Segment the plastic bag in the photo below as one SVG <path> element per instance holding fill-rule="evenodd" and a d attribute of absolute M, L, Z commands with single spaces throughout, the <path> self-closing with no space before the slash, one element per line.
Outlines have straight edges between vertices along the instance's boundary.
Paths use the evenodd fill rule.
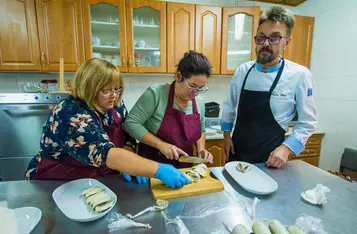
<path fill-rule="evenodd" d="M 301 214 L 296 220 L 295 222 L 296 226 L 297 226 L 305 232 L 309 234 L 328 234 L 324 229 L 324 227 L 321 220 L 317 218 L 305 214 Z"/>
<path fill-rule="evenodd" d="M 109 225 L 108 223 L 109 232 L 111 232 L 125 229 L 130 228 L 151 228 L 151 225 L 149 224 L 145 224 L 137 222 L 134 221 L 118 213 L 112 213 L 110 219 L 108 219 Z"/>

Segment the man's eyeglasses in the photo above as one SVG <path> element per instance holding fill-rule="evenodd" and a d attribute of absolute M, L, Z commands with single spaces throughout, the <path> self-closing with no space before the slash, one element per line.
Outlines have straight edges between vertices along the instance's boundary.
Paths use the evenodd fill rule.
<path fill-rule="evenodd" d="M 117 88 L 115 89 L 100 91 L 105 98 L 109 98 L 111 95 L 116 94 L 117 96 L 121 94 L 123 92 L 123 88 Z"/>
<path fill-rule="evenodd" d="M 279 44 L 280 40 L 283 38 L 289 38 L 289 36 L 271 36 L 267 37 L 263 35 L 258 35 L 260 36 L 255 36 L 254 39 L 256 44 L 259 45 L 263 45 L 266 41 L 267 39 L 270 45 L 274 45 Z"/>
<path fill-rule="evenodd" d="M 203 93 L 207 91 L 208 89 L 207 85 L 204 86 L 199 88 L 193 87 L 187 82 L 186 78 L 183 78 L 188 87 L 190 93 Z"/>

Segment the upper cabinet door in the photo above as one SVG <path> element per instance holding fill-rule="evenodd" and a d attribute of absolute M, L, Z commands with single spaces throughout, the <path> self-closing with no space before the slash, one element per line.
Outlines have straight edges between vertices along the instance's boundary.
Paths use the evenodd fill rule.
<path fill-rule="evenodd" d="M 137 73 L 140 72 L 166 72 L 167 65 L 166 58 L 166 2 L 147 0 L 126 0 L 127 26 L 129 72 Z"/>
<path fill-rule="evenodd" d="M 81 0 L 36 0 L 36 5 L 40 43 L 41 55 L 42 70 L 53 71 L 59 71 L 59 66 L 60 58 L 64 58 L 64 70 L 69 71 L 75 71 L 84 61 L 84 46 L 82 20 Z"/>
<path fill-rule="evenodd" d="M 196 5 L 196 43 L 195 47 L 196 51 L 200 52 L 207 56 L 211 64 L 213 74 L 219 74 L 220 72 L 221 61 L 220 57 L 221 53 L 221 33 L 222 7 L 217 7 Z"/>
<path fill-rule="evenodd" d="M 119 67 L 120 71 L 125 72 L 127 71 L 127 53 L 125 27 L 125 0 L 83 0 L 84 7 L 83 11 L 84 17 L 85 43 L 86 53 L 86 59 L 95 58 L 102 58 L 110 62 Z"/>
<path fill-rule="evenodd" d="M 295 25 L 292 34 L 292 40 L 286 51 L 284 53 L 284 58 L 290 60 L 306 67 L 310 68 L 310 64 L 312 45 L 314 25 L 314 17 L 299 16 L 295 15 L 296 20 Z"/>
<path fill-rule="evenodd" d="M 223 9 L 223 17 L 222 40 L 222 63 L 221 74 L 234 74 L 236 68 L 242 64 L 252 60 L 256 59 L 255 47 L 254 38 L 258 25 L 260 11 L 259 7 L 228 7 Z"/>
<path fill-rule="evenodd" d="M 173 3 L 169 2 L 167 5 L 167 21 L 168 29 L 167 36 L 168 44 L 167 71 L 173 73 L 177 71 L 177 66 L 180 60 L 184 55 L 184 53 L 190 50 L 194 50 L 195 42 L 195 5 L 191 4 L 177 3 Z"/>
<path fill-rule="evenodd" d="M 0 70 L 40 70 L 41 68 L 36 19 L 35 5 L 34 0 L 1 0 L 0 15 Z"/>

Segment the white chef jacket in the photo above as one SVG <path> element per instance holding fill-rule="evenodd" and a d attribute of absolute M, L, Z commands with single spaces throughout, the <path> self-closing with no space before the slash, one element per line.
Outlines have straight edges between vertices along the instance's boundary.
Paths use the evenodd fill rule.
<path fill-rule="evenodd" d="M 286 131 L 288 131 L 288 124 L 294 118 L 297 112 L 298 118 L 297 123 L 293 129 L 293 133 L 285 140 L 283 144 L 289 147 L 295 155 L 299 155 L 304 150 L 304 146 L 306 142 L 316 129 L 317 122 L 316 113 L 316 98 L 313 80 L 310 71 L 305 67 L 285 59 L 285 66 L 279 81 L 272 93 L 270 104 L 273 115 L 278 124 Z M 243 81 L 250 67 L 255 63 L 257 64 L 252 70 L 248 76 L 244 89 L 252 91 L 269 91 L 277 74 L 282 62 L 275 66 L 269 67 L 267 72 L 262 72 L 262 66 L 256 62 L 252 61 L 247 63 L 240 65 L 234 74 L 229 87 L 228 96 L 222 107 L 223 111 L 221 121 L 221 127 L 222 131 L 232 131 L 238 112 L 238 107 Z"/>

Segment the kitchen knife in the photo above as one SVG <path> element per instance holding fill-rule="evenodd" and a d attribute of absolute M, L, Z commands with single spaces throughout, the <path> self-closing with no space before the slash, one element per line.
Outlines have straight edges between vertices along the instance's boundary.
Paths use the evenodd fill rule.
<path fill-rule="evenodd" d="M 202 158 L 200 158 L 192 156 L 181 156 L 178 160 L 179 162 L 190 163 L 207 163 L 208 161 Z"/>

